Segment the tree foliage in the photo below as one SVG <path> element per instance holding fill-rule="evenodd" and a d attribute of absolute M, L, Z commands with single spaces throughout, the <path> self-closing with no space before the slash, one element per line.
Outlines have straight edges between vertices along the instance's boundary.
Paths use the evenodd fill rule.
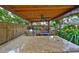
<path fill-rule="evenodd" d="M 23 19 L 20 17 L 14 14 L 9 11 L 5 10 L 4 8 L 0 7 L 0 22 L 2 22 L 13 23 L 23 25 L 27 25 L 29 22 L 24 19 Z"/>

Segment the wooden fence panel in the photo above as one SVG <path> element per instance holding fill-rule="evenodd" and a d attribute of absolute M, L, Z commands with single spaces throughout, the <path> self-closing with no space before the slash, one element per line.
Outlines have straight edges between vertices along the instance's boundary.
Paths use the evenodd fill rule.
<path fill-rule="evenodd" d="M 1 44 L 10 40 L 14 38 L 19 36 L 20 35 L 24 33 L 27 27 L 25 26 L 20 25 L 16 24 L 12 24 L 4 23 L 0 23 L 0 44 Z"/>
<path fill-rule="evenodd" d="M 6 24 L 2 23 L 4 24 L 0 23 L 0 44 L 1 44 L 6 41 L 7 35 L 6 36 L 7 33 Z"/>

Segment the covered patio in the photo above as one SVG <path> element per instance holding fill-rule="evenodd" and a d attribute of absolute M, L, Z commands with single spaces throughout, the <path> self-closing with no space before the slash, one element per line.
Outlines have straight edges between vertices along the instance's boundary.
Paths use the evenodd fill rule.
<path fill-rule="evenodd" d="M 65 52 L 79 52 L 79 6 L 75 5 L 77 6 L 71 5 L 1 5 L 0 8 L 0 52 L 9 53 L 53 53 L 53 52 L 55 53 L 60 52 L 58 53 Z"/>

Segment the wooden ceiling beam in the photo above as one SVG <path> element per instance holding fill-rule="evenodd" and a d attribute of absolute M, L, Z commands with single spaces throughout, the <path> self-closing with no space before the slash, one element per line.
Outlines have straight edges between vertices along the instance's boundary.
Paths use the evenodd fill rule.
<path fill-rule="evenodd" d="M 13 13 L 14 13 L 19 16 L 27 20 L 32 21 L 38 21 L 40 20 L 36 18 L 41 18 L 40 17 L 41 14 L 42 16 L 42 13 L 45 17 L 49 17 L 53 19 L 57 18 L 61 16 L 69 10 L 74 8 L 74 6 L 70 5 L 71 6 L 67 5 L 56 5 L 58 6 L 54 5 L 48 5 L 50 6 L 45 5 L 37 6 L 39 5 L 34 6 L 34 5 L 29 6 L 27 5 L 10 5 L 12 6 L 8 5 L 3 5 L 5 6 L 1 6 L 3 7 L 8 10 L 9 10 Z M 37 19 L 38 20 L 34 20 L 36 19 Z"/>
<path fill-rule="evenodd" d="M 59 18 L 65 14 L 79 7 L 77 4 L 76 6 L 75 6 L 72 8 L 71 8 L 68 10 L 52 18 L 50 19 L 54 19 Z"/>

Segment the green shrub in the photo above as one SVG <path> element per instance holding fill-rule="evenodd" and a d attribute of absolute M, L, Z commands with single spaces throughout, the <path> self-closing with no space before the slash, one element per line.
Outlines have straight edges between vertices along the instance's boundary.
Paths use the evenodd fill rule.
<path fill-rule="evenodd" d="M 66 26 L 58 32 L 58 35 L 63 38 L 76 44 L 79 45 L 79 28 L 77 28 L 73 25 L 68 25 Z"/>

